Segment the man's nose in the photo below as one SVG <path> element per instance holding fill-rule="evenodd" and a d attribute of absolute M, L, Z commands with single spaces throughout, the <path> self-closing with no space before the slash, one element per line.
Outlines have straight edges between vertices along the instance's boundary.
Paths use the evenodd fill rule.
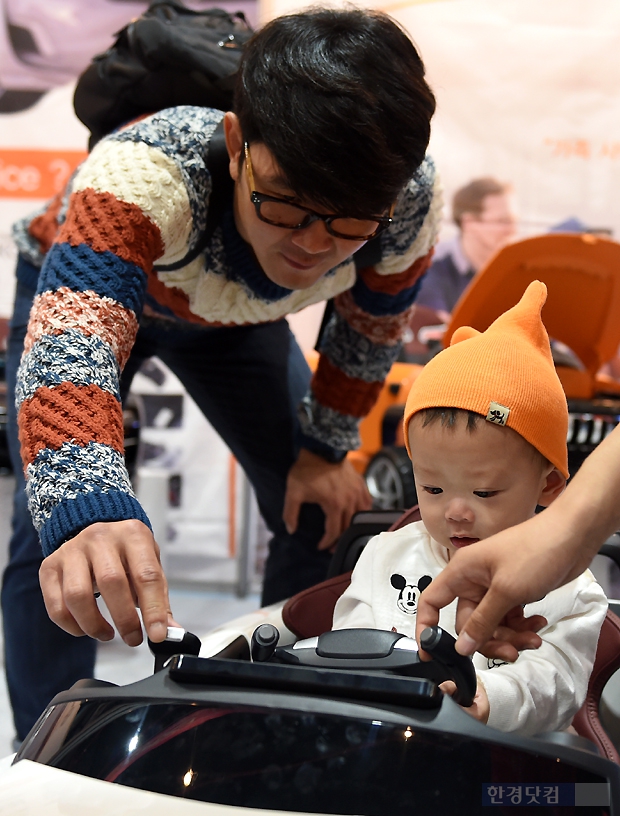
<path fill-rule="evenodd" d="M 333 238 L 327 231 L 325 223 L 320 220 L 316 220 L 303 228 L 292 232 L 292 242 L 298 247 L 311 254 L 316 254 L 324 252 L 330 249 L 333 243 Z"/>
<path fill-rule="evenodd" d="M 464 522 L 472 522 L 474 518 L 473 510 L 467 501 L 460 498 L 455 498 L 449 502 L 446 511 L 446 520 L 460 523 Z"/>

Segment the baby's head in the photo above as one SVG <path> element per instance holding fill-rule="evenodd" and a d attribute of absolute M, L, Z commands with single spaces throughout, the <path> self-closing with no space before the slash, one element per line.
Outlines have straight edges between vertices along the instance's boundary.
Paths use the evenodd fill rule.
<path fill-rule="evenodd" d="M 451 552 L 532 517 L 537 505 L 548 506 L 562 491 L 568 476 L 566 444 L 568 421 L 567 401 L 554 367 L 548 337 L 541 319 L 541 310 L 546 298 L 546 287 L 537 280 L 530 285 L 519 303 L 500 317 L 483 334 L 467 326 L 455 331 L 450 346 L 427 364 L 413 385 L 406 404 L 404 422 L 405 439 L 412 461 L 422 519 L 432 537 Z"/>

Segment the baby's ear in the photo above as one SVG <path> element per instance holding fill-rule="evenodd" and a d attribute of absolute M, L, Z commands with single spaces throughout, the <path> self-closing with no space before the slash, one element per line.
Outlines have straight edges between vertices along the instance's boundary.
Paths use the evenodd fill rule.
<path fill-rule="evenodd" d="M 546 477 L 545 482 L 538 501 L 538 504 L 544 507 L 548 506 L 564 491 L 566 484 L 566 479 L 558 469 L 554 467 Z"/>

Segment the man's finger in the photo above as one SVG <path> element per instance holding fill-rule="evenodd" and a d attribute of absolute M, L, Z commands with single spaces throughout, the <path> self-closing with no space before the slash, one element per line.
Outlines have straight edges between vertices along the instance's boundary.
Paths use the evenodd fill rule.
<path fill-rule="evenodd" d="M 416 632 L 415 637 L 419 644 L 421 633 L 425 628 L 435 626 L 439 623 L 439 613 L 440 609 L 452 602 L 456 596 L 446 587 L 433 588 L 434 581 L 419 595 L 418 606 L 416 614 Z M 420 650 L 420 656 L 426 659 L 430 659 L 430 656 Z M 435 591 L 431 592 L 432 587 Z"/>
<path fill-rule="evenodd" d="M 56 567 L 46 564 L 47 558 L 42 563 L 39 573 L 39 578 L 46 610 L 51 620 L 62 629 L 77 637 L 84 636 L 84 632 L 67 608 L 63 598 L 62 585 L 62 572 Z"/>
<path fill-rule="evenodd" d="M 292 493 L 287 489 L 284 503 L 283 516 L 282 516 L 287 532 L 291 535 L 295 533 L 297 529 L 301 503 L 298 498 L 290 494 Z"/>
<path fill-rule="evenodd" d="M 493 641 L 500 641 L 512 644 L 517 651 L 537 649 L 542 645 L 542 639 L 534 630 L 525 630 L 517 631 L 507 626 L 499 626 L 495 631 L 493 637 Z"/>
<path fill-rule="evenodd" d="M 68 548 L 64 555 L 62 563 L 62 593 L 66 607 L 83 632 L 93 638 L 104 641 L 112 640 L 114 636 L 114 630 L 101 614 L 96 602 L 93 589 L 93 579 L 88 562 L 82 551 Z"/>
<path fill-rule="evenodd" d="M 523 649 L 537 649 L 542 643 L 540 637 L 534 633 L 529 633 L 529 637 L 524 633 L 516 634 L 511 631 L 504 636 L 503 628 L 499 627 L 496 631 L 497 636 L 487 641 L 476 650 L 488 658 L 502 661 L 510 663 L 514 663 Z"/>
<path fill-rule="evenodd" d="M 319 550 L 325 550 L 330 548 L 339 536 L 342 530 L 342 519 L 338 510 L 332 507 L 327 508 L 323 505 L 323 509 L 325 516 L 325 531 L 323 536 L 317 546 Z"/>
<path fill-rule="evenodd" d="M 356 495 L 351 495 L 350 499 L 343 508 L 334 507 L 332 511 L 327 511 L 325 506 L 322 506 L 326 516 L 326 531 L 327 529 L 327 521 L 332 515 L 334 520 L 334 524 L 330 526 L 329 541 L 327 531 L 319 543 L 318 550 L 329 549 L 332 553 L 341 535 L 347 530 L 351 523 L 354 515 L 362 509 L 367 509 L 359 501 L 360 496 Z"/>
<path fill-rule="evenodd" d="M 146 547 L 141 543 L 140 547 L 128 545 L 127 550 L 127 567 L 129 576 L 137 596 L 143 622 L 149 638 L 154 642 L 161 642 L 166 636 L 170 607 L 167 584 L 162 568 L 154 548 L 150 546 Z"/>
<path fill-rule="evenodd" d="M 519 656 L 519 650 L 509 641 L 497 639 L 491 639 L 482 645 L 477 651 L 490 659 L 508 663 L 514 663 Z"/>
<path fill-rule="evenodd" d="M 526 632 L 538 632 L 548 624 L 547 619 L 541 615 L 534 615 L 526 617 L 522 614 L 517 616 L 508 613 L 503 623 L 513 631 L 517 632 L 521 631 Z"/>
<path fill-rule="evenodd" d="M 353 517 L 357 512 L 371 509 L 372 503 L 369 493 L 364 484 L 364 491 L 363 491 L 355 496 L 349 505 L 347 509 L 348 514 L 346 522 L 343 526 L 343 530 L 347 528 L 351 523 Z"/>
<path fill-rule="evenodd" d="M 455 619 L 455 624 L 456 632 L 459 633 L 464 629 L 467 621 L 478 605 L 478 601 L 473 601 L 467 598 L 459 597 L 457 605 L 457 609 Z"/>
<path fill-rule="evenodd" d="M 143 638 L 140 620 L 135 608 L 134 592 L 121 557 L 115 549 L 94 550 L 92 564 L 93 575 L 99 591 L 105 602 L 111 617 L 120 635 L 126 644 L 130 646 L 137 646 L 142 642 Z"/>
<path fill-rule="evenodd" d="M 471 655 L 490 639 L 505 615 L 514 605 L 505 595 L 491 588 L 485 595 L 469 616 L 463 630 L 459 633 L 455 648 L 460 654 Z"/>

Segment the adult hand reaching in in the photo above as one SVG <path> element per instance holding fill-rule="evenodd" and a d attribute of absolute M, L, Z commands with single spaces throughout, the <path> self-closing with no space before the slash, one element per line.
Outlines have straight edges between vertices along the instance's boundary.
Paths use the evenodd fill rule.
<path fill-rule="evenodd" d="M 543 548 L 530 545 L 525 541 L 526 526 L 532 520 L 504 531 L 456 553 L 443 571 L 421 595 L 417 615 L 416 628 L 419 633 L 426 626 L 437 625 L 440 610 L 458 597 L 456 627 L 459 633 L 456 649 L 463 654 L 471 654 L 475 651 L 511 662 L 517 658 L 519 649 L 536 648 L 542 643 L 536 632 L 547 622 L 539 616 L 528 618 L 523 615 L 522 604 L 538 600 L 546 594 L 549 584 L 561 585 L 564 573 L 552 576 L 547 568 L 552 566 L 552 560 Z"/>
<path fill-rule="evenodd" d="M 94 594 L 97 590 L 104 599 L 113 621 L 124 641 L 131 646 L 139 645 L 144 638 L 136 606 L 140 609 L 144 626 L 151 641 L 158 642 L 165 639 L 168 625 L 175 625 L 170 608 L 167 583 L 160 561 L 159 548 L 149 528 L 137 519 L 116 522 L 92 524 L 42 561 L 39 577 L 47 611 L 52 620 L 63 629 L 76 636 L 87 635 L 100 640 L 111 640 L 114 636 L 114 630 L 101 614 Z"/>

